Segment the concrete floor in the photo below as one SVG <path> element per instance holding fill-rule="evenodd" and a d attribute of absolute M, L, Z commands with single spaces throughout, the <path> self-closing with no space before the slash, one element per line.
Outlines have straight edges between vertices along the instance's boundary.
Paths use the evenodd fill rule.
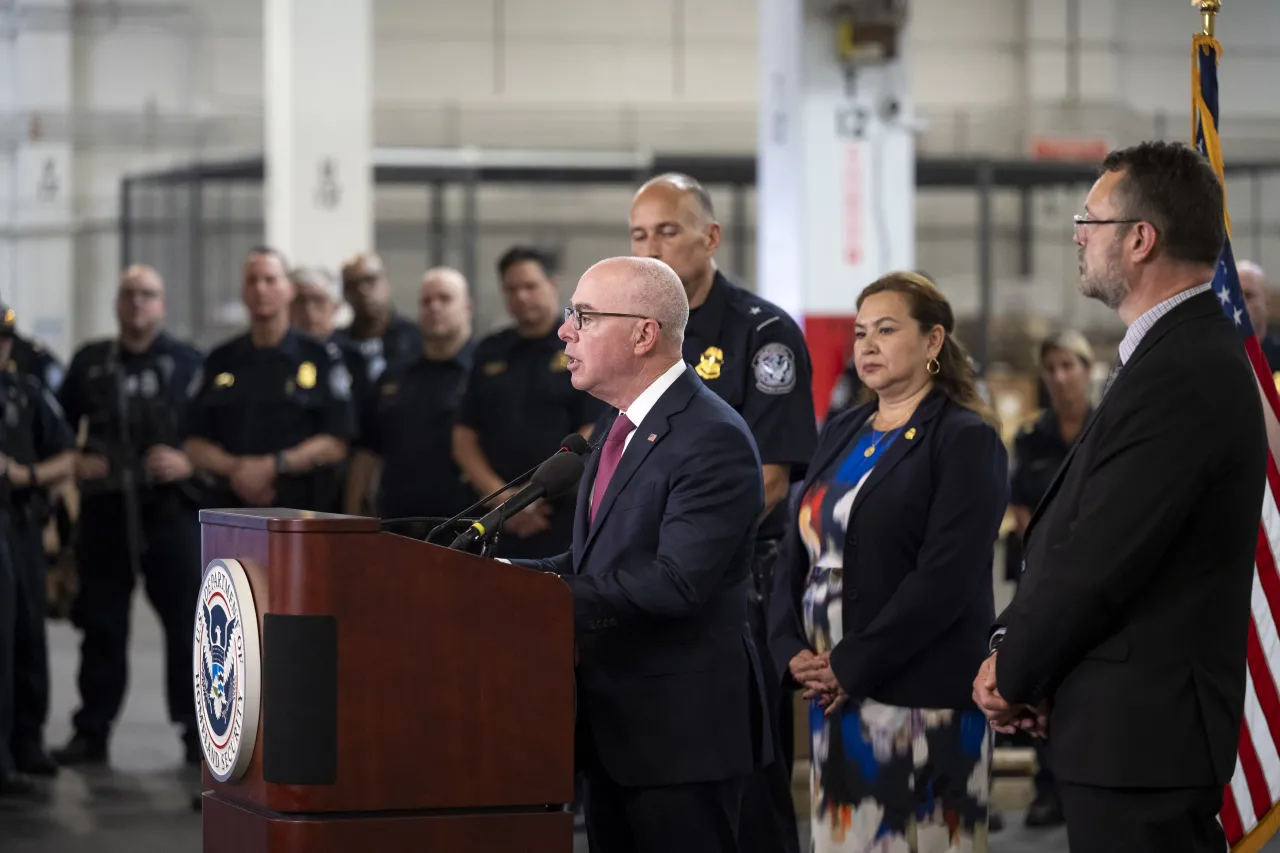
<path fill-rule="evenodd" d="M 141 597 L 135 603 L 130 687 L 124 712 L 111 747 L 111 768 L 92 772 L 65 771 L 47 787 L 38 802 L 0 802 L 0 853 L 197 853 L 201 848 L 200 816 L 189 811 L 189 792 L 198 785 L 198 774 L 182 767 L 180 742 L 166 719 L 161 680 L 161 647 L 158 621 Z M 75 680 L 79 637 L 66 623 L 53 623 L 50 628 L 52 683 L 52 712 L 47 734 L 52 745 L 61 745 L 69 735 L 69 718 L 77 703 Z M 1021 827 L 1021 811 L 1006 811 L 1007 830 L 992 836 L 991 853 L 1066 853 L 1065 830 L 1033 831 Z M 1025 801 L 1026 790 L 1015 783 L 997 794 L 996 801 L 1015 805 Z M 575 840 L 575 853 L 587 853 L 586 838 L 580 834 Z M 1266 853 L 1280 853 L 1280 841 L 1267 845 Z"/>

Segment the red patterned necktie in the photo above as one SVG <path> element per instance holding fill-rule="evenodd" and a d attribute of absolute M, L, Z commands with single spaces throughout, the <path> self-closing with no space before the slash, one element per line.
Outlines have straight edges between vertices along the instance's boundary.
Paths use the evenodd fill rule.
<path fill-rule="evenodd" d="M 620 461 L 627 436 L 636 428 L 625 414 L 620 414 L 613 424 L 602 448 L 600 461 L 594 484 L 590 519 L 593 523 L 610 481 Z"/>

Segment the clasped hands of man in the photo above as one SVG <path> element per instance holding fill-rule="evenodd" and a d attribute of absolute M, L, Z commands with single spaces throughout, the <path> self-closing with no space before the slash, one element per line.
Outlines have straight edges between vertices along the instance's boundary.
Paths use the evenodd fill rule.
<path fill-rule="evenodd" d="M 1023 730 L 1034 737 L 1047 738 L 1050 704 L 1047 700 L 1034 707 L 1023 704 L 1010 705 L 999 694 L 996 683 L 996 653 L 992 653 L 981 666 L 973 684 L 973 699 L 987 718 L 993 730 L 1007 735 Z M 803 650 L 790 660 L 789 669 L 794 680 L 804 688 L 801 697 L 805 701 L 816 699 L 826 715 L 831 715 L 847 702 L 849 698 L 836 679 L 830 665 L 830 652 L 816 654 L 809 650 Z"/>
<path fill-rule="evenodd" d="M 973 699 L 987 718 L 993 730 L 1006 734 L 1024 731 L 1036 738 L 1046 738 L 1048 734 L 1048 720 L 1051 708 L 1048 699 L 1033 707 L 1026 704 L 1011 705 L 1000 696 L 997 687 L 996 672 L 997 652 L 993 652 L 985 659 L 973 683 Z"/>

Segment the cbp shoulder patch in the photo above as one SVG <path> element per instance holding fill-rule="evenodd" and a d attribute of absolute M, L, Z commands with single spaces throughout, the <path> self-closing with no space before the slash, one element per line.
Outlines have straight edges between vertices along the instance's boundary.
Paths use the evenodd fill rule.
<path fill-rule="evenodd" d="M 59 389 L 63 379 L 63 372 L 61 366 L 55 361 L 50 361 L 47 365 L 44 371 L 43 381 L 48 388 L 56 393 Z"/>
<path fill-rule="evenodd" d="M 201 389 L 203 382 L 203 366 L 201 365 L 196 367 L 186 388 L 186 395 L 188 399 L 194 399 Z"/>
<path fill-rule="evenodd" d="M 756 353 L 752 362 L 757 389 L 765 394 L 780 395 L 790 393 L 796 385 L 796 363 L 793 351 L 785 345 L 777 342 L 764 345 Z"/>
<path fill-rule="evenodd" d="M 337 400 L 345 400 L 350 399 L 352 379 L 344 363 L 340 361 L 329 366 L 329 387 L 332 394 Z"/>

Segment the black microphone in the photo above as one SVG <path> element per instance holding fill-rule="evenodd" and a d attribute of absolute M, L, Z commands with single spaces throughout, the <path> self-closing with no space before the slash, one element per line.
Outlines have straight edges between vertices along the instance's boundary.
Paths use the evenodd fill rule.
<path fill-rule="evenodd" d="M 514 496 L 473 524 L 455 539 L 450 547 L 456 549 L 462 548 L 498 529 L 505 519 L 525 509 L 539 499 L 555 499 L 568 492 L 576 486 L 582 476 L 585 466 L 582 456 L 575 453 L 565 453 L 553 456 L 542 464 L 531 477 L 530 483 Z"/>
<path fill-rule="evenodd" d="M 510 482 L 503 485 L 496 491 L 482 498 L 471 506 L 451 518 L 440 523 L 429 532 L 423 541 L 431 542 L 437 533 L 450 527 L 460 521 L 505 491 L 523 482 L 536 472 L 540 466 L 535 466 Z M 556 455 L 567 453 L 581 456 L 591 449 L 583 436 L 576 432 L 563 437 Z M 382 520 L 381 526 L 385 531 L 389 526 L 413 522 L 423 522 L 428 523 L 437 521 L 439 517 L 406 517 Z"/>

